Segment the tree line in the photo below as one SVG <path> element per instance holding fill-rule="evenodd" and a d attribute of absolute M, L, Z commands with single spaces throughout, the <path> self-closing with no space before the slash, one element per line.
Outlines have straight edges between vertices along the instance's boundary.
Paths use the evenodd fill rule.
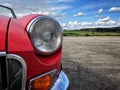
<path fill-rule="evenodd" d="M 90 28 L 80 29 L 80 31 L 86 31 L 99 32 L 115 32 L 120 33 L 120 27 L 113 27 L 111 28 Z M 78 30 L 77 29 L 77 31 L 78 31 Z"/>

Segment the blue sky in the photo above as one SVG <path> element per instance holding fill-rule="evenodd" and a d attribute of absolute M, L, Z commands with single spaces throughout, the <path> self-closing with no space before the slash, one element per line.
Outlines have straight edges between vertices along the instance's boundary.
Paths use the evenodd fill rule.
<path fill-rule="evenodd" d="M 8 6 L 14 9 L 18 17 L 24 16 L 24 15 L 37 13 L 42 14 L 48 15 L 55 18 L 59 21 L 63 28 L 68 29 L 75 29 L 86 28 L 103 27 L 111 27 L 120 26 L 120 0 L 0 0 L 0 4 Z"/>

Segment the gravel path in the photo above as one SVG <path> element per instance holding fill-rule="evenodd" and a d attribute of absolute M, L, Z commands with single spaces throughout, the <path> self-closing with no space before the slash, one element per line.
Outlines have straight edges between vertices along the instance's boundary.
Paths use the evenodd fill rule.
<path fill-rule="evenodd" d="M 63 55 L 62 57 L 63 69 L 69 78 L 70 82 L 70 86 L 69 90 L 120 90 L 120 37 L 64 37 L 63 44 Z"/>

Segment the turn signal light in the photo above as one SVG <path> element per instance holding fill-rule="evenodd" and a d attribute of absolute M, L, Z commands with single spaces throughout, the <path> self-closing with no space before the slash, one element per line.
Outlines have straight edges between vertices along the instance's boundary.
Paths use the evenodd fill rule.
<path fill-rule="evenodd" d="M 52 79 L 50 75 L 45 75 L 45 76 L 38 78 L 31 82 L 31 86 L 32 86 L 31 90 L 48 90 L 52 82 Z"/>

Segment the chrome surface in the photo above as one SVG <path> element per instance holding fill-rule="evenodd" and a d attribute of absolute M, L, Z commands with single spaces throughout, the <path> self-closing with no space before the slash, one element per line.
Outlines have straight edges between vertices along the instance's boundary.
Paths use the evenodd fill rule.
<path fill-rule="evenodd" d="M 29 36 L 32 31 L 35 24 L 39 21 L 43 19 L 48 19 L 53 20 L 56 24 L 60 25 L 56 20 L 48 16 L 38 16 L 36 17 L 32 20 L 30 22 L 27 27 L 27 31 L 29 34 Z M 51 54 L 55 52 L 55 51 L 59 49 L 62 43 L 63 38 L 62 33 L 62 29 L 61 31 L 61 35 L 59 35 L 60 39 L 59 41 L 60 41 L 59 45 L 54 49 L 52 51 L 46 52 L 45 52 L 41 50 L 41 51 L 33 45 L 38 53 L 45 55 Z M 61 27 L 60 26 L 60 28 L 61 28 Z M 32 41 L 32 40 L 31 39 L 31 41 Z M 33 44 L 33 43 L 32 42 L 32 44 Z"/>
<path fill-rule="evenodd" d="M 8 73 L 8 61 L 7 63 L 8 60 L 6 59 L 13 59 L 19 62 L 22 66 L 23 71 L 21 72 L 23 72 L 22 75 L 22 86 L 21 90 L 25 90 L 26 80 L 26 71 L 27 69 L 25 61 L 23 60 L 24 59 L 19 56 L 14 54 L 6 54 L 6 52 L 0 52 L 0 57 L 4 57 L 6 61 L 6 65 L 7 77 L 7 85 L 10 85 L 9 84 L 8 77 L 9 76 Z M 8 88 L 10 87 L 8 86 L 6 87 L 6 89 L 4 90 L 10 90 Z"/>
<path fill-rule="evenodd" d="M 14 59 L 20 62 L 23 68 L 23 76 L 22 80 L 23 78 L 22 83 L 22 89 L 20 90 L 25 90 L 26 80 L 26 76 L 27 74 L 26 73 L 27 69 L 26 64 L 23 58 L 17 55 L 13 54 L 7 54 L 7 59 Z"/>
<path fill-rule="evenodd" d="M 27 30 L 30 34 L 32 27 L 33 29 L 33 25 L 37 22 L 42 19 L 49 19 L 53 20 L 57 23 L 59 24 L 55 19 L 45 15 L 44 16 L 42 15 L 43 16 L 38 16 L 36 17 L 32 20 L 30 22 L 27 27 Z"/>
<path fill-rule="evenodd" d="M 0 56 L 5 56 L 6 54 L 6 52 L 0 52 Z"/>
<path fill-rule="evenodd" d="M 67 89 L 69 85 L 69 81 L 67 77 L 63 71 L 61 71 L 59 77 L 58 78 L 51 89 L 49 90 L 67 90 Z"/>

